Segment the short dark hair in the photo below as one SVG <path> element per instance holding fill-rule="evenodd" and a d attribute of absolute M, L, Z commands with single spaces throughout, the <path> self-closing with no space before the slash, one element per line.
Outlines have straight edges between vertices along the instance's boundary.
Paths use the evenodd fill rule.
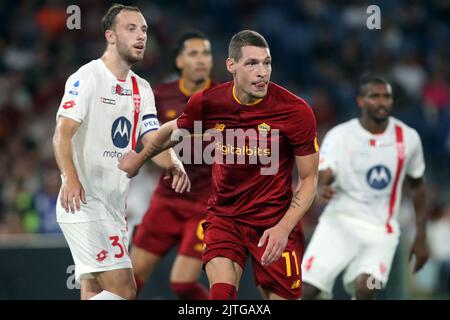
<path fill-rule="evenodd" d="M 380 84 L 389 85 L 389 82 L 385 80 L 382 76 L 376 74 L 370 73 L 365 73 L 360 77 L 359 81 L 358 90 L 358 95 L 362 97 L 365 93 L 366 86 L 369 84 Z"/>
<path fill-rule="evenodd" d="M 242 53 L 241 48 L 245 46 L 254 46 L 258 47 L 269 48 L 268 44 L 264 37 L 256 31 L 248 30 L 244 30 L 235 34 L 230 41 L 229 45 L 228 52 L 229 57 L 233 59 L 234 61 L 238 61 L 242 57 Z"/>
<path fill-rule="evenodd" d="M 102 19 L 102 24 L 103 32 L 114 29 L 116 21 L 116 16 L 122 11 L 133 11 L 141 13 L 140 9 L 138 7 L 134 6 L 128 6 L 121 4 L 114 3 L 108 10 Z"/>
<path fill-rule="evenodd" d="M 209 40 L 205 34 L 201 32 L 196 30 L 192 30 L 184 33 L 177 39 L 176 45 L 174 49 L 174 57 L 176 58 L 183 50 L 185 46 L 185 41 L 192 39 L 198 39 Z"/>

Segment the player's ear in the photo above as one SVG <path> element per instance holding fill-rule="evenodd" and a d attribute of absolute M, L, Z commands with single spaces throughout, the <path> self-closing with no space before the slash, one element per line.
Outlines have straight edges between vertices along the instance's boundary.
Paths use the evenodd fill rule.
<path fill-rule="evenodd" d="M 112 45 L 115 44 L 116 40 L 115 42 L 115 35 L 113 31 L 111 30 L 106 30 L 105 32 L 105 36 L 107 43 Z"/>
<path fill-rule="evenodd" d="M 182 57 L 181 59 L 180 55 L 179 54 L 176 58 L 175 63 L 177 68 L 181 70 L 182 69 L 183 69 Z"/>
<path fill-rule="evenodd" d="M 356 98 L 357 106 L 362 109 L 364 105 L 364 96 L 360 95 L 359 94 Z"/>
<path fill-rule="evenodd" d="M 231 58 L 227 58 L 226 63 L 227 70 L 232 74 L 235 74 L 236 72 L 236 67 L 233 59 Z"/>

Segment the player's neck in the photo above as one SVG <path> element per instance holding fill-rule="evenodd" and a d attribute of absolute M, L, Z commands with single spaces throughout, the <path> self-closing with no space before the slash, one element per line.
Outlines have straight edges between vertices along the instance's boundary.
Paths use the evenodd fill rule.
<path fill-rule="evenodd" d="M 122 80 L 126 79 L 129 71 L 131 68 L 131 64 L 125 61 L 116 53 L 110 50 L 106 50 L 102 57 L 101 58 L 102 60 L 110 71 L 117 79 Z"/>
<path fill-rule="evenodd" d="M 388 125 L 389 121 L 389 119 L 384 120 L 386 121 L 381 122 L 377 122 L 367 118 L 363 117 L 362 116 L 359 120 L 359 121 L 363 128 L 364 128 L 368 131 L 373 134 L 383 134 L 386 129 Z"/>
<path fill-rule="evenodd" d="M 233 85 L 232 93 L 235 100 L 240 104 L 249 106 L 254 105 L 260 102 L 263 99 L 258 99 L 253 97 L 246 93 L 235 85 Z"/>
<path fill-rule="evenodd" d="M 200 82 L 191 81 L 185 77 L 181 77 L 179 81 L 179 86 L 180 90 L 184 95 L 189 96 L 193 95 L 195 93 L 205 89 L 209 87 L 211 82 L 209 78 L 204 80 Z"/>

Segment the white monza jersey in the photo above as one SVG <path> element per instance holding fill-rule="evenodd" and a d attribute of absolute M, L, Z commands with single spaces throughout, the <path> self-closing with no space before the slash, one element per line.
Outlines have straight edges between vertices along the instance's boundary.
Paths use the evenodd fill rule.
<path fill-rule="evenodd" d="M 83 66 L 68 78 L 65 87 L 65 92 L 56 117 L 62 116 L 78 121 L 80 125 L 72 140 L 73 161 L 80 181 L 86 193 L 87 204 L 82 204 L 80 212 L 66 213 L 58 200 L 57 209 L 57 220 L 64 223 L 77 222 L 84 222 L 105 219 L 112 219 L 126 226 L 125 209 L 130 180 L 126 177 L 126 173 L 117 168 L 119 158 L 135 146 L 135 140 L 160 126 L 157 119 L 153 92 L 148 82 L 136 75 L 130 70 L 126 79 L 118 80 L 109 70 L 101 59 L 97 59 Z"/>
<path fill-rule="evenodd" d="M 387 232 L 399 232 L 397 216 L 402 193 L 402 185 L 406 174 L 415 179 L 423 176 L 425 169 L 424 159 L 421 141 L 417 132 L 396 118 L 390 117 L 388 126 L 384 133 L 377 135 L 372 134 L 363 128 L 358 119 L 353 119 L 335 127 L 326 135 L 321 147 L 319 167 L 320 171 L 330 168 L 336 178 L 332 185 L 336 190 L 336 194 L 326 207 L 322 216 L 337 215 L 350 218 L 354 221 L 368 225 Z"/>

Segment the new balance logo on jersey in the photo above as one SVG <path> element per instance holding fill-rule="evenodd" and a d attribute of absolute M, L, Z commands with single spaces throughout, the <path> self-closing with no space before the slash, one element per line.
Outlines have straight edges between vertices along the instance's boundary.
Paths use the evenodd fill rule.
<path fill-rule="evenodd" d="M 127 147 L 130 141 L 131 133 L 131 127 L 132 127 L 131 123 L 128 119 L 124 117 L 119 117 L 121 118 L 116 119 L 113 124 L 112 126 L 111 135 L 114 146 L 118 147 L 119 148 L 123 148 Z"/>
<path fill-rule="evenodd" d="M 381 190 L 387 187 L 389 184 L 391 180 L 391 175 L 390 170 L 386 167 L 382 165 L 377 165 L 373 167 L 372 167 L 367 173 L 366 177 L 368 185 L 374 189 Z"/>

